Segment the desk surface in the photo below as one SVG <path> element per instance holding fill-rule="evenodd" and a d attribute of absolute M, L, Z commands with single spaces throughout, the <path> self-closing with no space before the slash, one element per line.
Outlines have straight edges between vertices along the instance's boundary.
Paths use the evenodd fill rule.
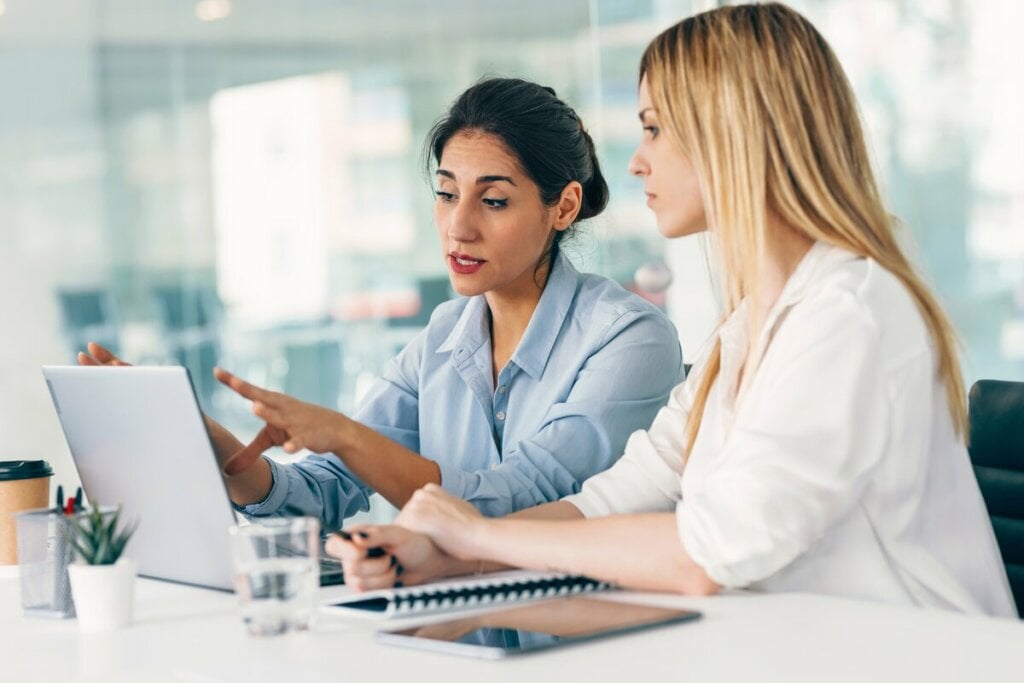
<path fill-rule="evenodd" d="M 0 578 L 0 680 L 13 682 L 194 683 L 262 682 L 299 683 L 380 681 L 523 682 L 583 678 L 586 683 L 644 681 L 817 681 L 1024 681 L 1024 623 L 870 604 L 813 595 L 731 594 L 702 599 L 622 593 L 632 600 L 697 608 L 705 613 L 701 621 L 496 662 L 480 661 L 383 645 L 373 642 L 373 631 L 383 623 L 323 615 L 313 632 L 263 639 L 246 636 L 232 595 L 145 580 L 137 583 L 135 623 L 127 629 L 99 634 L 80 634 L 75 620 L 55 621 L 21 616 L 18 579 Z"/>

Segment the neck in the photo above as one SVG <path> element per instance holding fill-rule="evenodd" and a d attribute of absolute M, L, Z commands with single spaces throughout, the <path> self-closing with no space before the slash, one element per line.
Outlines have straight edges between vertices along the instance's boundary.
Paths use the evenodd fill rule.
<path fill-rule="evenodd" d="M 499 290 L 490 291 L 484 295 L 490 309 L 493 368 L 495 378 L 511 357 L 522 338 L 536 308 L 548 278 L 549 265 L 536 272 L 536 277 L 530 277 Z"/>
<path fill-rule="evenodd" d="M 768 233 L 766 241 L 766 252 L 757 284 L 757 300 L 752 302 L 757 320 L 763 321 L 768 312 L 777 300 L 789 278 L 793 273 L 803 258 L 813 245 L 813 240 L 798 232 L 788 225 L 771 216 L 768 223 Z"/>
<path fill-rule="evenodd" d="M 546 268 L 537 273 L 536 279 L 532 278 L 503 289 L 488 292 L 484 295 L 491 313 L 492 337 L 515 338 L 516 344 L 525 331 L 542 294 L 548 273 Z"/>

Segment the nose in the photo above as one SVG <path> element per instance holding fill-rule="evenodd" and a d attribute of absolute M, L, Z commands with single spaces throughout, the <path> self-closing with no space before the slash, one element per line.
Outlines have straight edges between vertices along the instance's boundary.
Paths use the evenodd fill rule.
<path fill-rule="evenodd" d="M 628 170 L 631 175 L 642 177 L 648 175 L 650 171 L 649 165 L 642 153 L 640 147 L 637 147 L 628 164 Z"/>
<path fill-rule="evenodd" d="M 451 209 L 447 217 L 446 234 L 451 241 L 461 243 L 467 243 L 475 241 L 478 236 L 472 203 L 459 201 Z"/>

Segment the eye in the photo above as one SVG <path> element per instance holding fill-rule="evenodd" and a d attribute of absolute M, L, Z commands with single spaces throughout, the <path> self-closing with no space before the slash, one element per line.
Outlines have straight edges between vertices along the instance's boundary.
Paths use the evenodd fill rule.
<path fill-rule="evenodd" d="M 438 190 L 436 190 L 435 194 L 439 200 L 445 202 L 450 202 L 455 200 L 455 194 Z"/>
<path fill-rule="evenodd" d="M 660 130 L 657 126 L 649 125 L 642 127 L 644 131 L 650 134 L 651 140 L 657 137 L 660 131 Z"/>
<path fill-rule="evenodd" d="M 482 200 L 484 204 L 492 208 L 498 209 L 506 207 L 508 203 L 508 199 L 483 198 Z"/>

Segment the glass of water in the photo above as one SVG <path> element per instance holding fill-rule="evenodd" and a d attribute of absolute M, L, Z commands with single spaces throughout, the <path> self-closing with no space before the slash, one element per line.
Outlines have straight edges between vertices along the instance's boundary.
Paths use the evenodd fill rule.
<path fill-rule="evenodd" d="M 318 560 L 320 533 L 318 520 L 311 517 L 271 518 L 254 520 L 252 524 L 234 526 L 229 529 L 235 576 L 235 585 L 244 621 L 251 635 L 267 636 L 308 629 L 313 615 L 319 580 Z"/>

